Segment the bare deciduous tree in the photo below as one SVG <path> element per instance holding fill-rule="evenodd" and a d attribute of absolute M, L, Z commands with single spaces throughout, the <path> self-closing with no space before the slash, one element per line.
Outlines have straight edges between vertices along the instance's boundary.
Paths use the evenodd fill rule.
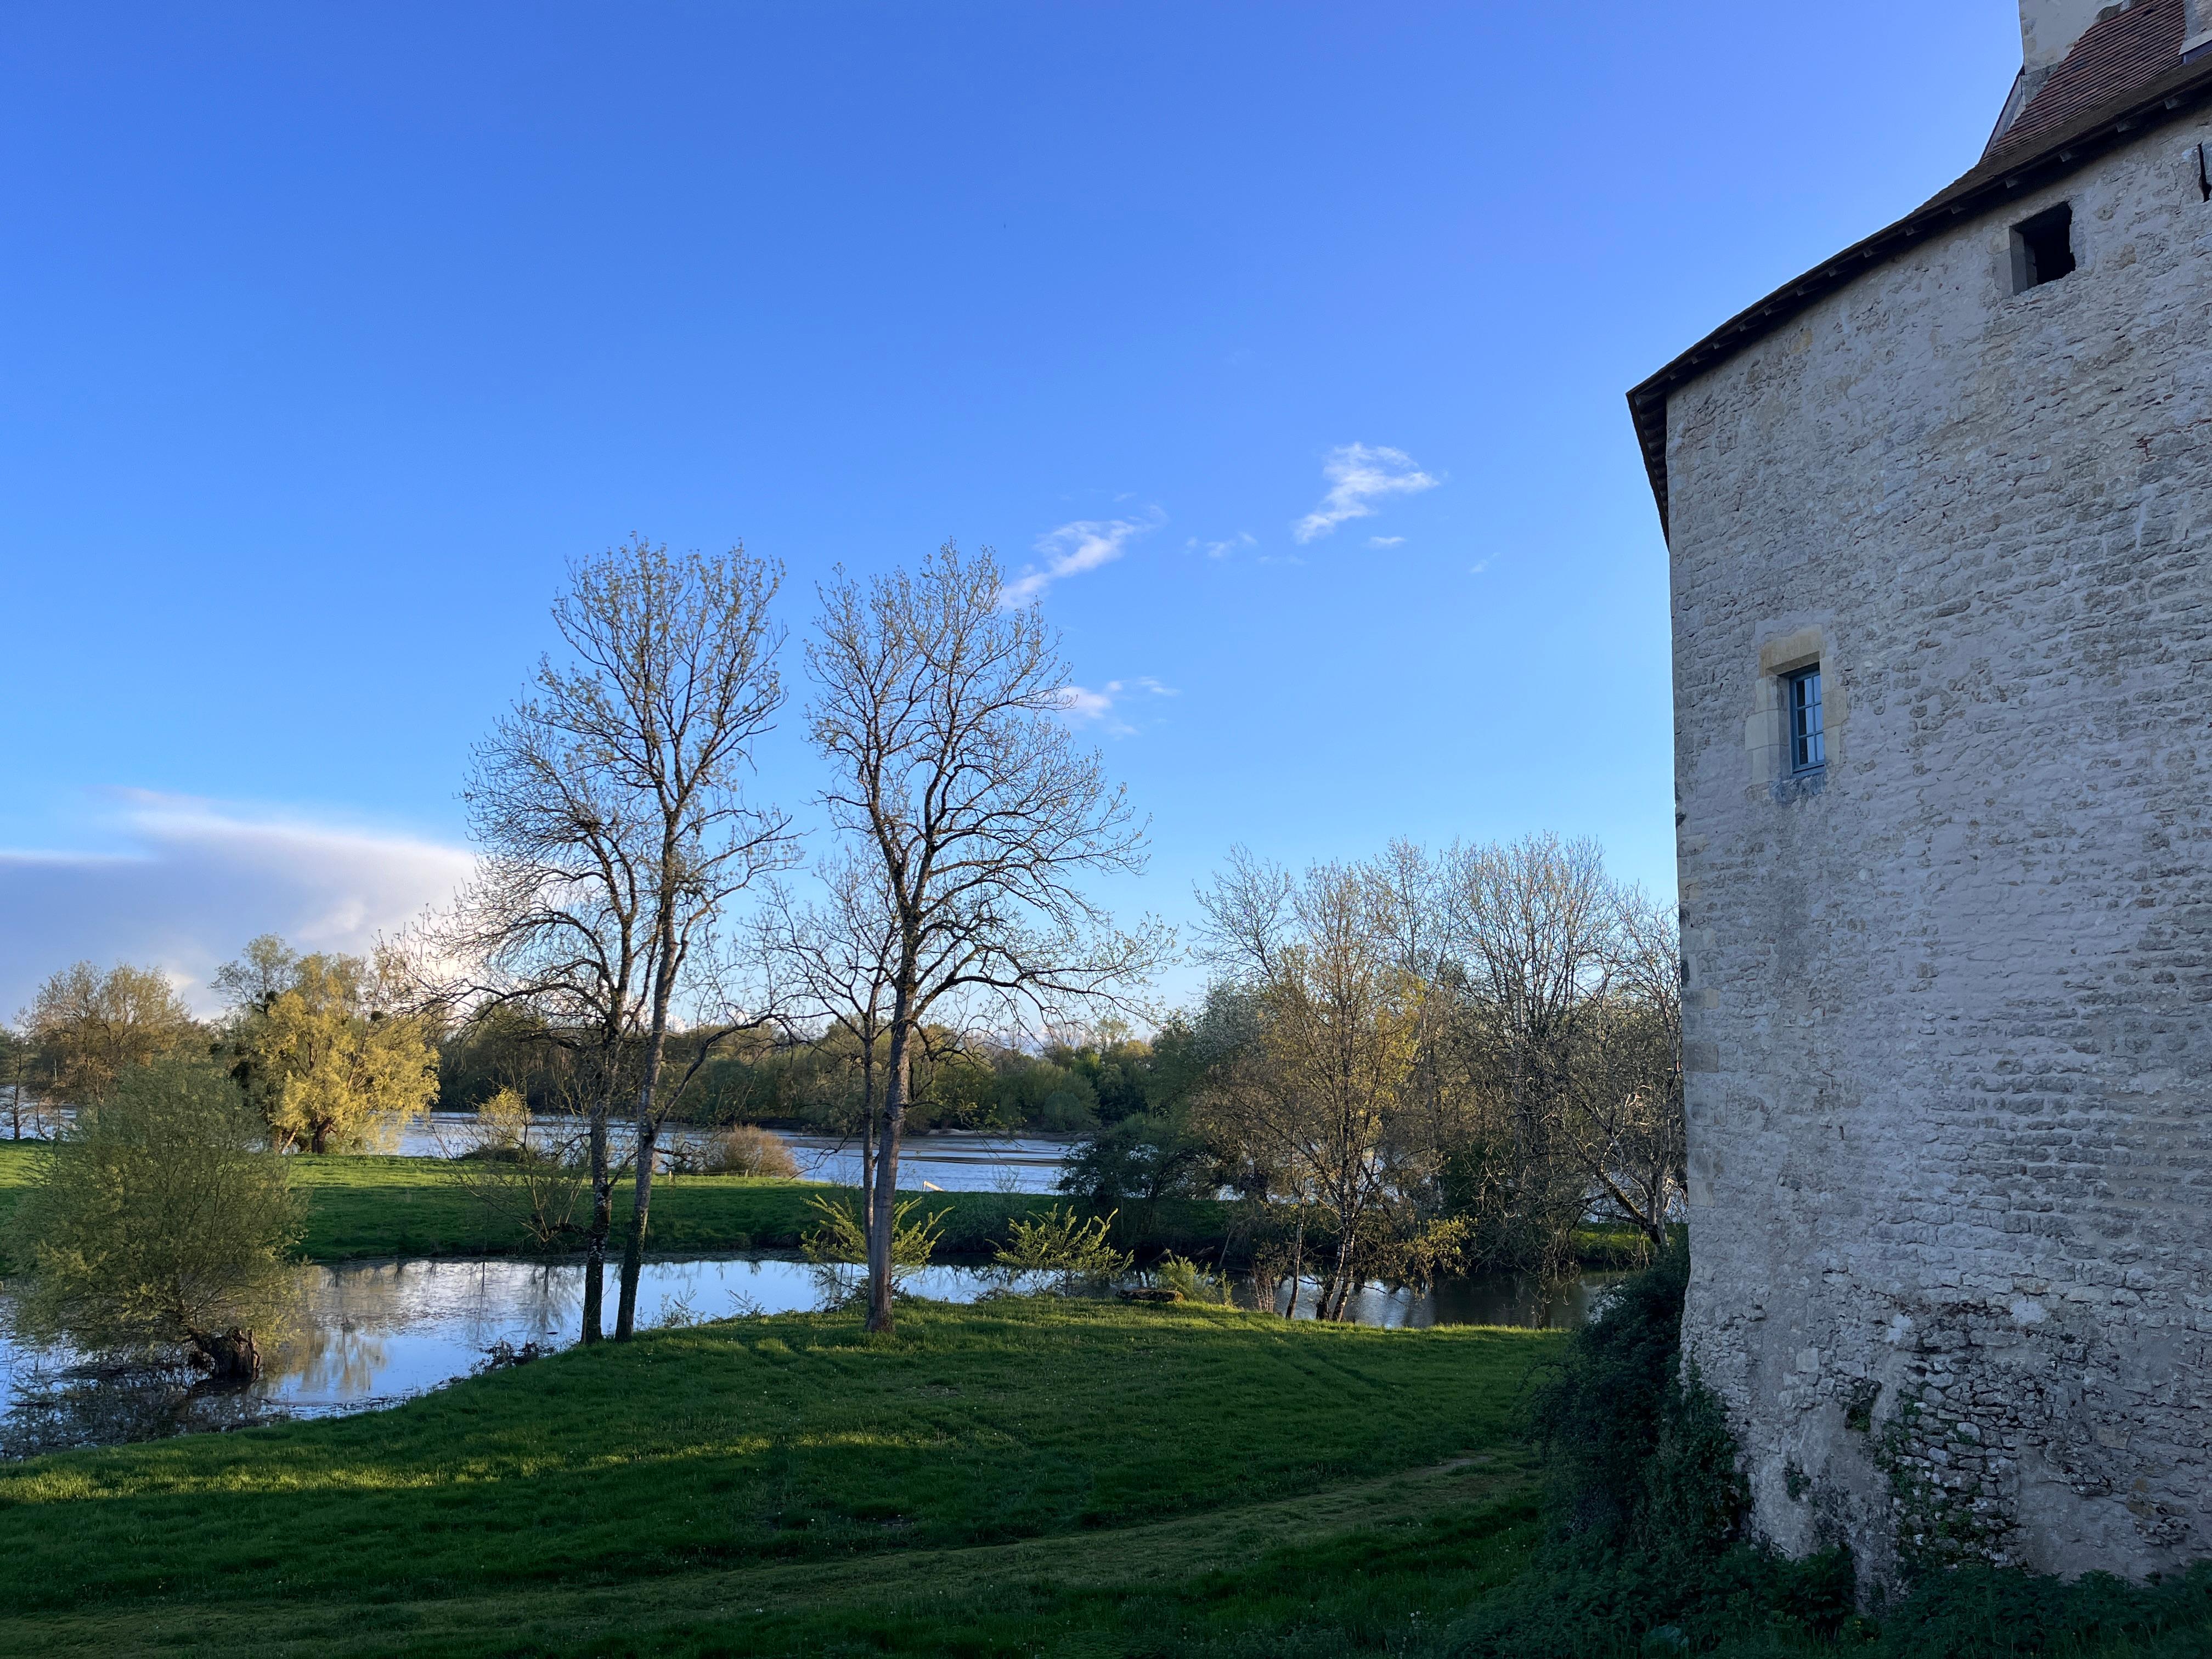
<path fill-rule="evenodd" d="M 588 1109 L 592 1209 L 587 1236 L 584 1340 L 600 1335 L 600 1268 L 611 1226 L 611 1185 L 607 1128 L 617 1088 L 634 1090 L 635 1197 L 624 1242 L 616 1338 L 631 1334 L 659 1131 L 669 1106 L 722 1036 L 760 1024 L 763 1013 L 732 1016 L 712 993 L 715 930 L 731 899 L 763 872 L 788 862 L 787 818 L 748 805 L 740 785 L 755 742 L 783 700 L 775 659 L 782 638 L 768 615 L 781 572 L 738 548 L 721 556 L 672 556 L 639 539 L 575 567 L 553 614 L 572 660 L 541 661 L 535 687 L 479 748 L 465 797 L 483 860 L 480 876 L 433 943 L 477 965 L 465 993 L 479 1006 L 526 1005 L 542 1030 L 591 1054 L 582 1070 L 599 1085 Z M 698 1002 L 709 1012 L 691 1071 L 672 1086 L 664 1074 L 668 1033 L 687 1004 Z"/>
<path fill-rule="evenodd" d="M 1557 1272 L 1570 1263 L 1573 1229 L 1587 1212 L 1592 1173 L 1573 1152 L 1565 1120 L 1575 1090 L 1577 1063 L 1590 1048 L 1613 983 L 1617 902 L 1596 846 L 1546 836 L 1509 845 L 1454 848 L 1448 860 L 1453 947 L 1465 981 L 1479 1081 L 1503 1112 L 1501 1129 L 1487 1146 L 1491 1180 L 1505 1188 L 1520 1254 L 1528 1266 Z"/>
<path fill-rule="evenodd" d="M 822 902 L 805 902 L 778 884 L 757 921 L 759 954 L 784 994 L 780 998 L 788 1014 L 811 1018 L 850 1037 L 860 1076 L 860 1187 L 862 1216 L 872 1214 L 876 1170 L 878 1079 L 891 1006 L 901 930 L 880 878 L 881 867 L 848 852 L 821 868 Z"/>
<path fill-rule="evenodd" d="M 42 1139 L 52 1132 L 59 1120 L 52 1103 L 29 1091 L 36 1070 L 37 1050 L 30 1039 L 9 1028 L 0 1025 L 0 1085 L 8 1092 L 4 1117 L 10 1139 Z"/>
<path fill-rule="evenodd" d="M 1682 1079 L 1678 927 L 1675 914 L 1632 891 L 1618 893 L 1611 932 L 1613 972 L 1608 994 L 1595 1010 L 1587 1044 L 1571 1071 L 1569 1133 L 1586 1173 L 1622 1218 L 1640 1230 L 1656 1248 L 1664 1246 L 1667 1224 L 1683 1191 L 1686 1158 Z"/>
<path fill-rule="evenodd" d="M 969 558 L 948 544 L 920 569 L 860 581 L 841 576 L 823 589 L 819 635 L 807 653 L 817 693 L 811 709 L 811 735 L 836 772 L 823 801 L 888 909 L 896 937 L 887 988 L 886 1064 L 868 1236 L 869 1329 L 893 1327 L 891 1253 L 900 1141 L 916 1042 L 933 1010 L 972 995 L 1001 999 L 1052 1018 L 1106 995 L 1150 970 L 1164 936 L 1121 933 L 1077 882 L 1102 872 L 1139 869 L 1141 835 L 1120 791 L 1108 787 L 1097 754 L 1075 746 L 1063 720 L 1068 677 L 1054 635 L 1032 611 L 1008 605 L 1000 568 L 988 550 Z"/>
<path fill-rule="evenodd" d="M 1335 1249 L 1316 1310 L 1322 1319 L 1342 1319 L 1364 1277 L 1382 1213 L 1407 1184 L 1392 1167 L 1414 1076 L 1429 984 L 1403 960 L 1387 871 L 1373 867 L 1316 864 L 1300 878 L 1239 850 L 1200 901 L 1208 916 L 1212 959 L 1247 1000 L 1253 1036 L 1217 1073 L 1207 1099 L 1212 1122 L 1232 1140 L 1257 1145 L 1299 1198 L 1317 1205 L 1334 1230 Z"/>
<path fill-rule="evenodd" d="M 1322 1316 L 1340 1316 L 1362 1277 L 1379 1271 L 1415 1279 L 1474 1259 L 1555 1273 L 1572 1265 L 1577 1227 L 1607 1212 L 1661 1243 L 1681 1194 L 1684 1161 L 1676 956 L 1671 916 L 1605 877 L 1595 848 L 1538 836 L 1507 847 L 1458 847 L 1435 857 L 1404 843 L 1360 866 L 1318 866 L 1299 878 L 1238 853 L 1202 900 L 1209 915 L 1217 978 L 1200 1024 L 1209 1058 L 1200 1106 L 1247 1186 L 1287 1200 L 1332 1236 L 1335 1263 L 1321 1293 Z M 1304 1227 L 1279 1255 L 1288 1267 L 1304 1253 Z"/>

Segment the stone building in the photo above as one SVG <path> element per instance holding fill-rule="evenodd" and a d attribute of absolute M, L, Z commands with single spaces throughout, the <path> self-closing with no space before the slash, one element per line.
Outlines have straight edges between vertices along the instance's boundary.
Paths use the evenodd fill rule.
<path fill-rule="evenodd" d="M 1686 1350 L 1728 1405 L 1747 1462 L 1757 1528 L 1793 1553 L 1844 1540 L 1875 1578 L 1925 1556 L 2143 1574 L 2212 1554 L 2212 0 L 2021 0 L 2024 64 L 1982 160 L 1936 198 L 1737 316 L 1629 394 L 1670 545 L 1693 1261 Z"/>

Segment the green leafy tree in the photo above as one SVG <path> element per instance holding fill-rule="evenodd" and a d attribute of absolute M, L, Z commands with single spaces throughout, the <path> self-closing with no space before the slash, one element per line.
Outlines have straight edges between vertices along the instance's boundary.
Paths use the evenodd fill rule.
<path fill-rule="evenodd" d="M 1219 1185 L 1212 1146 L 1191 1125 L 1187 1113 L 1178 1109 L 1125 1117 L 1083 1138 L 1063 1162 L 1059 1190 L 1102 1206 L 1134 1201 L 1149 1208 L 1164 1198 L 1206 1195 Z"/>
<path fill-rule="evenodd" d="M 131 1068 L 193 1046 L 204 1033 L 167 979 L 155 969 L 122 964 L 104 971 L 82 961 L 53 974 L 41 986 L 19 1020 L 34 1050 L 40 1091 L 69 1105 L 88 1105 L 106 1098 L 118 1077 Z"/>
<path fill-rule="evenodd" d="M 14 1218 L 11 1257 L 28 1267 L 12 1305 L 16 1332 L 32 1342 L 66 1341 L 88 1352 L 115 1355 L 188 1348 L 224 1380 L 245 1380 L 260 1368 L 260 1345 L 284 1325 L 295 1280 L 287 1256 L 300 1231 L 301 1211 L 283 1158 L 270 1147 L 264 1127 L 232 1079 L 210 1063 L 169 1059 L 123 1073 L 105 1101 L 82 1109 L 40 1160 L 40 1170 Z"/>
<path fill-rule="evenodd" d="M 346 955 L 296 955 L 272 935 L 253 940 L 240 960 L 222 969 L 215 983 L 233 999 L 234 1016 L 230 1041 L 236 1077 L 263 1115 L 278 1146 L 319 1152 L 388 1146 L 404 1121 L 422 1115 L 437 1096 L 436 1054 L 422 1019 L 387 1007 L 400 998 L 386 993 L 387 965 Z"/>

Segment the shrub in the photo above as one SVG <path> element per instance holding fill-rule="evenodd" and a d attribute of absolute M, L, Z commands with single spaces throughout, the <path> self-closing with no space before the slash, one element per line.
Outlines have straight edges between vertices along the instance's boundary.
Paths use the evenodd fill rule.
<path fill-rule="evenodd" d="M 471 1135 L 474 1144 L 446 1163 L 447 1176 L 483 1209 L 495 1227 L 519 1229 L 535 1249 L 550 1251 L 560 1247 L 576 1229 L 574 1218 L 587 1187 L 587 1171 L 560 1148 L 532 1144 L 532 1122 L 525 1098 L 513 1088 L 502 1089 L 479 1105 Z"/>
<path fill-rule="evenodd" d="M 1110 1245 L 1109 1232 L 1116 1212 L 1084 1220 L 1072 1208 L 1065 1212 L 1056 1205 L 1035 1220 L 1012 1218 L 1008 1223 L 1009 1242 L 994 1255 L 995 1263 L 1012 1271 L 1060 1273 L 1065 1281 L 1098 1280 L 1112 1277 L 1127 1269 L 1131 1257 Z"/>
<path fill-rule="evenodd" d="M 2199 1562 L 2177 1578 L 2139 1586 L 2094 1571 L 2070 1583 L 2050 1577 L 1974 1564 L 1928 1576 L 1882 1621 L 1881 1652 L 1895 1659 L 2025 1659 L 2027 1656 L 2143 1652 L 2202 1654 L 2212 1650 L 2212 1562 Z M 2177 1632 L 2191 1632 L 2197 1640 L 2166 1647 L 2160 1639 Z"/>
<path fill-rule="evenodd" d="M 1603 1546 L 1715 1549 L 1729 1538 L 1746 1499 L 1718 1404 L 1695 1380 L 1679 1377 L 1680 1332 L 1689 1265 L 1686 1242 L 1614 1288 L 1596 1316 L 1570 1335 L 1560 1362 L 1537 1376 L 1528 1405 L 1533 1437 L 1543 1452 L 1552 1516 L 1558 1530 Z"/>
<path fill-rule="evenodd" d="M 1833 1550 L 1801 1562 L 1786 1562 L 1736 1538 L 1746 1494 L 1720 1402 L 1680 1364 L 1680 1316 L 1688 1270 L 1686 1243 L 1678 1243 L 1650 1267 L 1619 1285 L 1593 1320 L 1569 1337 L 1561 1360 L 1532 1383 L 1528 1408 L 1532 1437 L 1542 1455 L 1553 1541 L 1523 1579 L 1475 1608 L 1455 1631 L 1452 1652 L 1494 1659 L 1577 1659 L 1612 1653 L 1707 1651 L 1722 1641 L 1781 1628 L 1806 1638 L 1826 1638 L 1850 1614 L 1855 1583 L 1848 1555 Z"/>
<path fill-rule="evenodd" d="M 817 1230 L 802 1238 L 802 1253 L 814 1261 L 857 1263 L 866 1261 L 866 1231 L 856 1201 L 816 1196 L 807 1201 L 820 1219 Z M 924 1200 L 915 1197 L 896 1202 L 894 1211 L 891 1252 L 893 1270 L 908 1270 L 927 1265 L 938 1245 L 949 1211 L 941 1210 L 914 1216 Z"/>
<path fill-rule="evenodd" d="M 773 1132 L 750 1125 L 737 1125 L 722 1129 L 708 1139 L 697 1156 L 699 1165 L 707 1174 L 797 1179 L 800 1170 L 787 1143 Z"/>
<path fill-rule="evenodd" d="M 1207 1195 L 1214 1188 L 1212 1152 L 1205 1141 L 1191 1132 L 1179 1115 L 1144 1115 L 1127 1117 L 1085 1136 L 1073 1147 L 1063 1164 L 1059 1185 L 1061 1193 L 1102 1206 L 1132 1201 L 1150 1204 L 1167 1197 Z"/>
<path fill-rule="evenodd" d="M 30 1342 L 66 1341 L 89 1353 L 146 1357 L 184 1347 L 225 1381 L 248 1378 L 260 1368 L 259 1344 L 285 1323 L 295 1297 L 295 1275 L 288 1257 L 302 1218 L 283 1158 L 268 1146 L 266 1128 L 230 1077 L 207 1063 L 169 1060 L 120 1074 L 107 1101 L 83 1109 L 40 1160 L 40 1176 L 15 1216 L 13 1259 L 27 1265 L 29 1280 L 13 1301 L 15 1330 Z"/>
<path fill-rule="evenodd" d="M 1195 1262 L 1169 1252 L 1152 1269 L 1152 1283 L 1162 1288 L 1174 1291 L 1184 1301 L 1227 1306 L 1231 1301 L 1231 1285 L 1224 1277 L 1204 1269 Z"/>

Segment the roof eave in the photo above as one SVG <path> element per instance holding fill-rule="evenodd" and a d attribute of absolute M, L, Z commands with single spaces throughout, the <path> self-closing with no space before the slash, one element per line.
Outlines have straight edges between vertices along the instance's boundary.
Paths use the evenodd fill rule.
<path fill-rule="evenodd" d="M 1672 393 L 1869 271 L 1935 234 L 1957 227 L 2064 176 L 2212 97 L 2212 58 L 2185 64 L 2014 155 L 1999 152 L 1905 217 L 1863 240 L 1736 314 L 1629 392 L 1627 397 L 1664 533 L 1670 533 L 1666 446 L 1668 401 Z"/>

